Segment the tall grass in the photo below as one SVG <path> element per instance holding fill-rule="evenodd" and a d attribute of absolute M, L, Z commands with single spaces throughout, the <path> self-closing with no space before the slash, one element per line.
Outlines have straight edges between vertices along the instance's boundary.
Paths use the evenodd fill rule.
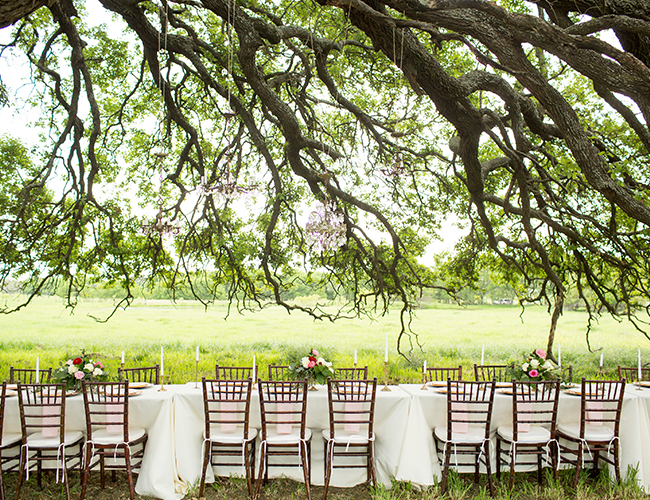
<path fill-rule="evenodd" d="M 269 364 L 283 364 L 315 347 L 337 366 L 352 366 L 354 349 L 358 350 L 358 365 L 368 365 L 371 376 L 383 377 L 385 336 L 389 337 L 389 377 L 394 382 L 418 382 L 421 363 L 426 359 L 429 366 L 462 365 L 470 374 L 472 365 L 479 361 L 483 343 L 486 363 L 504 363 L 521 358 L 524 353 L 546 345 L 549 317 L 545 308 L 529 306 L 522 315 L 519 307 L 497 306 L 443 306 L 417 311 L 412 326 L 422 347 L 406 353 L 408 360 L 398 355 L 395 347 L 399 326 L 399 313 L 395 311 L 373 321 L 369 319 L 340 320 L 335 323 L 314 320 L 300 312 L 289 314 L 281 307 L 270 307 L 260 312 L 228 315 L 227 304 L 218 304 L 206 310 L 196 302 L 138 301 L 131 307 L 118 313 L 107 323 L 96 322 L 91 316 L 106 317 L 114 307 L 110 301 L 92 300 L 81 302 L 73 312 L 66 310 L 59 299 L 42 297 L 21 311 L 0 317 L 0 379 L 8 376 L 9 367 L 33 367 L 38 355 L 42 366 L 58 366 L 59 362 L 74 356 L 83 350 L 105 363 L 111 373 L 116 373 L 124 349 L 127 366 L 149 365 L 160 361 L 160 345 L 165 348 L 165 370 L 169 383 L 181 383 L 196 379 L 195 348 L 200 347 L 199 376 L 214 374 L 214 365 L 251 365 L 254 354 L 262 371 Z M 555 343 L 562 345 L 562 363 L 574 365 L 574 376 L 590 376 L 597 373 L 600 354 L 604 352 L 604 370 L 613 373 L 618 365 L 636 366 L 637 348 L 641 348 L 644 361 L 650 361 L 650 344 L 627 322 L 619 323 L 606 316 L 592 330 L 590 337 L 592 347 L 603 351 L 589 352 L 585 340 L 586 314 L 572 311 L 561 316 Z M 9 305 L 16 298 L 4 296 Z"/>

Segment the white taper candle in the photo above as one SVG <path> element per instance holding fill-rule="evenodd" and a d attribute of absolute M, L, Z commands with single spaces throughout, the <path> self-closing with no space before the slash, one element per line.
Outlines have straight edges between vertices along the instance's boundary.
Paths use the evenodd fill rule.
<path fill-rule="evenodd" d="M 485 345 L 484 343 L 482 344 L 481 357 L 480 364 L 483 365 L 484 365 L 484 359 L 485 349 Z"/>
<path fill-rule="evenodd" d="M 385 343 L 385 361 L 387 364 L 388 360 L 388 332 L 386 332 Z"/>
<path fill-rule="evenodd" d="M 197 344 L 196 351 L 196 362 L 199 362 L 199 347 Z"/>
<path fill-rule="evenodd" d="M 123 350 L 121 354 L 121 364 L 124 365 L 125 363 L 125 351 Z"/>
<path fill-rule="evenodd" d="M 163 376 L 164 374 L 164 348 L 165 347 L 161 346 L 161 350 L 160 369 L 160 375 Z"/>

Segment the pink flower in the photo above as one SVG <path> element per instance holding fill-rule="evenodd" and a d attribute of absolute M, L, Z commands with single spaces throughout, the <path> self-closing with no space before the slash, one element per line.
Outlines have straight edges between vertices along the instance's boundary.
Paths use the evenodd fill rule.
<path fill-rule="evenodd" d="M 535 352 L 540 358 L 545 359 L 546 357 L 546 351 L 542 349 L 537 349 Z"/>
<path fill-rule="evenodd" d="M 308 364 L 308 368 L 312 368 L 317 364 L 316 361 L 312 361 L 310 360 Z"/>
<path fill-rule="evenodd" d="M 312 352 L 312 356 L 317 356 L 315 357 L 319 356 L 319 354 L 317 350 L 313 349 Z"/>
<path fill-rule="evenodd" d="M 101 362 L 97 362 L 96 364 L 95 362 L 95 366 L 100 368 L 101 369 L 105 368 L 104 367 L 102 363 Z"/>
<path fill-rule="evenodd" d="M 74 377 L 79 380 L 83 378 L 84 378 L 84 372 L 80 370 L 74 373 Z"/>
<path fill-rule="evenodd" d="M 539 374 L 538 370 L 534 369 L 528 373 L 529 377 L 534 378 L 538 376 L 539 376 Z"/>
<path fill-rule="evenodd" d="M 72 365 L 73 363 L 71 359 L 65 362 L 67 363 L 64 363 L 68 366 Z"/>

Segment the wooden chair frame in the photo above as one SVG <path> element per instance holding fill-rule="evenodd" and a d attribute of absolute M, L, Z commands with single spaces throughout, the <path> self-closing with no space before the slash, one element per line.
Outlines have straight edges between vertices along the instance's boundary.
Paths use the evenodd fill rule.
<path fill-rule="evenodd" d="M 58 478 L 58 463 L 62 464 L 62 474 L 65 487 L 66 499 L 70 500 L 70 493 L 68 477 L 68 469 L 78 466 L 81 471 L 83 444 L 84 440 L 83 435 L 80 431 L 65 431 L 66 388 L 64 384 L 23 384 L 18 381 L 18 397 L 22 435 L 19 473 L 16 491 L 16 499 L 19 498 L 23 477 L 30 471 L 29 462 L 36 461 L 37 465 L 37 486 L 42 487 L 41 472 L 46 469 L 45 462 L 54 463 Z M 78 451 L 69 453 L 78 446 Z M 48 419 L 42 416 L 48 414 Z"/>
<path fill-rule="evenodd" d="M 269 381 L 290 381 L 289 367 L 288 365 L 268 365 L 268 375 Z"/>
<path fill-rule="evenodd" d="M 154 385 L 160 385 L 160 368 L 158 364 L 147 367 L 143 367 L 118 369 L 118 378 L 121 380 L 127 380 L 132 383 L 137 382 L 143 382 L 150 383 Z"/>
<path fill-rule="evenodd" d="M 202 382 L 205 422 L 203 460 L 199 497 L 203 497 L 207 469 L 208 465 L 237 466 L 243 463 L 250 497 L 254 495 L 253 486 L 255 479 L 255 440 L 257 436 L 257 429 L 250 429 L 250 411 L 252 388 L 252 381 L 250 377 L 246 379 L 219 379 L 209 380 L 203 377 Z M 218 462 L 214 460 L 215 456 L 227 457 L 224 461 Z M 230 405 L 226 407 L 221 403 L 235 403 L 234 408 Z M 223 430 L 227 425 L 228 431 Z M 233 461 L 236 456 L 238 461 Z"/>
<path fill-rule="evenodd" d="M 35 380 L 36 376 L 36 369 L 27 369 L 10 367 L 9 378 L 9 384 L 16 384 L 19 382 L 23 384 L 34 384 L 38 383 L 45 384 L 50 383 L 52 368 L 48 368 L 39 370 L 39 381 Z"/>
<path fill-rule="evenodd" d="M 443 496 L 446 492 L 450 465 L 451 455 L 469 455 L 473 456 L 474 481 L 478 484 L 479 480 L 479 470 L 482 462 L 486 469 L 490 494 L 494 495 L 495 491 L 492 479 L 490 459 L 490 430 L 493 408 L 495 388 L 495 381 L 486 382 L 480 381 L 454 381 L 448 380 L 447 387 L 447 428 L 435 428 L 433 434 L 437 455 L 442 458 L 443 470 L 441 485 Z M 452 430 L 459 427 L 473 428 L 475 432 L 471 434 Z M 473 464 L 457 464 L 457 468 L 469 466 Z"/>
<path fill-rule="evenodd" d="M 4 500 L 4 488 L 2 480 L 2 476 L 3 472 L 18 471 L 21 446 L 22 442 L 20 434 L 8 434 L 3 437 L 3 431 L 5 408 L 7 389 L 7 383 L 3 381 L 0 396 L 0 500 Z M 13 466 L 5 467 L 5 466 L 13 462 Z"/>
<path fill-rule="evenodd" d="M 488 382 L 494 380 L 497 382 L 511 382 L 511 376 L 508 372 L 508 369 L 512 367 L 512 365 L 482 365 L 474 364 L 474 369 L 475 381 Z"/>
<path fill-rule="evenodd" d="M 583 377 L 581 383 L 581 398 L 580 421 L 577 427 L 559 423 L 556 432 L 562 461 L 573 464 L 576 469 L 574 481 L 574 488 L 578 483 L 580 474 L 585 462 L 593 462 L 593 473 L 595 477 L 598 473 L 599 459 L 613 466 L 615 471 L 616 480 L 620 483 L 621 479 L 620 470 L 620 442 L 619 438 L 620 419 L 626 383 L 624 379 L 616 381 L 592 380 L 587 380 Z M 564 445 L 562 439 L 576 444 L 576 448 Z M 600 437 L 595 437 L 588 434 L 590 430 L 595 430 Z M 609 428 L 611 436 L 603 430 Z M 612 459 L 608 458 L 611 451 Z M 556 469 L 555 475 L 556 479 L 558 474 Z"/>
<path fill-rule="evenodd" d="M 638 374 L 638 367 L 624 367 L 618 366 L 618 375 L 620 380 L 625 379 L 629 383 L 635 383 L 639 381 Z M 641 374 L 642 378 L 641 381 L 650 381 L 650 368 L 641 368 Z"/>
<path fill-rule="evenodd" d="M 439 382 L 446 381 L 450 379 L 454 381 L 462 380 L 462 365 L 457 367 L 427 367 L 425 375 L 425 382 L 430 382 L 435 381 Z"/>
<path fill-rule="evenodd" d="M 105 470 L 111 470 L 115 481 L 115 470 L 126 470 L 131 500 L 135 497 L 133 477 L 133 472 L 141 466 L 148 436 L 144 429 L 134 429 L 129 427 L 129 384 L 128 380 L 124 382 L 82 382 L 82 388 L 86 420 L 87 438 L 85 450 L 85 459 L 81 482 L 82 489 L 80 499 L 84 500 L 91 468 L 99 462 L 100 467 L 101 489 L 105 488 Z M 106 458 L 124 461 L 124 464 L 111 462 L 107 463 Z M 98 459 L 93 465 L 94 458 Z"/>
<path fill-rule="evenodd" d="M 271 464 L 269 459 L 274 456 L 299 456 L 300 462 L 292 464 L 283 463 L 277 465 L 283 467 L 302 467 L 307 496 L 308 500 L 311 500 L 310 480 L 311 476 L 311 430 L 306 427 L 307 381 L 267 381 L 259 380 L 258 385 L 261 419 L 261 438 L 260 467 L 255 494 L 257 498 L 262 483 L 268 483 L 268 468 L 277 464 Z M 286 439 L 274 439 L 281 435 L 277 428 L 274 433 L 272 426 L 299 426 L 298 432 L 292 431 Z M 278 403 L 282 403 L 284 408 L 278 408 Z M 284 404 L 289 404 L 291 408 L 285 408 Z"/>
<path fill-rule="evenodd" d="M 324 452 L 324 470 L 325 476 L 323 500 L 325 500 L 334 468 L 366 468 L 367 474 L 367 481 L 376 486 L 376 473 L 374 460 L 374 420 L 377 386 L 377 378 L 371 380 L 363 379 L 334 380 L 329 378 L 327 382 L 329 415 L 329 429 L 322 432 L 326 444 Z M 338 465 L 333 462 L 336 457 L 358 457 L 365 458 L 366 463 L 362 465 L 347 463 Z"/>
<path fill-rule="evenodd" d="M 513 489 L 515 470 L 516 466 L 537 465 L 538 483 L 542 484 L 542 468 L 545 462 L 555 470 L 557 461 L 557 441 L 555 437 L 560 389 L 560 380 L 529 382 L 513 381 L 512 412 L 512 426 L 502 426 L 497 429 L 496 438 L 497 478 L 501 477 L 501 465 L 510 467 L 509 489 Z M 518 460 L 523 455 L 535 457 L 533 461 L 524 461 Z M 550 457 L 551 463 L 547 462 L 546 457 Z M 542 438 L 535 439 L 535 433 Z M 510 448 L 502 448 L 503 444 Z"/>
<path fill-rule="evenodd" d="M 334 379 L 341 380 L 367 380 L 368 367 L 367 366 L 361 367 L 348 367 L 338 368 L 334 369 Z"/>
<path fill-rule="evenodd" d="M 215 380 L 245 380 L 252 377 L 253 371 L 253 367 L 243 367 L 223 366 L 216 364 L 215 367 Z"/>

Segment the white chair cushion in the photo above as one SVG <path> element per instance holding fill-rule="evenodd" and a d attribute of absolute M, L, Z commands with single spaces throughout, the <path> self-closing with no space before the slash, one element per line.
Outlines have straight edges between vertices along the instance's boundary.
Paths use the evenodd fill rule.
<path fill-rule="evenodd" d="M 545 444 L 550 440 L 550 431 L 543 427 L 535 425 L 530 425 L 528 432 L 523 432 L 519 429 L 517 440 L 520 443 L 536 444 L 534 443 Z M 506 441 L 513 441 L 513 425 L 501 426 L 497 428 L 497 434 Z"/>
<path fill-rule="evenodd" d="M 7 433 L 2 435 L 2 448 L 7 448 L 12 446 L 22 441 L 22 435 L 19 433 Z"/>
<path fill-rule="evenodd" d="M 369 441 L 367 434 L 367 432 L 364 434 L 357 434 L 349 431 L 345 431 L 341 429 L 335 429 L 334 440 L 335 444 L 367 444 Z M 322 435 L 325 440 L 330 440 L 330 429 L 326 429 L 322 431 Z"/>
<path fill-rule="evenodd" d="M 267 432 L 267 442 L 270 444 L 298 444 L 300 441 L 300 428 L 292 429 L 291 434 L 278 434 L 274 426 L 269 426 Z M 310 429 L 306 427 L 305 434 L 305 440 L 311 439 L 312 433 Z"/>
<path fill-rule="evenodd" d="M 60 441 L 59 436 L 43 436 L 42 433 L 35 433 L 27 436 L 27 444 L 29 448 L 49 448 L 54 449 L 58 448 Z M 66 446 L 74 444 L 82 439 L 83 435 L 81 431 L 66 431 L 64 435 L 64 443 Z"/>
<path fill-rule="evenodd" d="M 586 424 L 584 439 L 588 441 L 607 442 L 614 438 L 614 433 L 612 429 L 603 425 L 594 425 Z M 557 428 L 558 432 L 559 432 L 575 439 L 580 439 L 580 423 L 573 423 L 571 424 L 559 424 Z"/>
<path fill-rule="evenodd" d="M 467 425 L 467 433 L 462 433 L 452 432 L 451 442 L 460 443 L 478 444 L 482 443 L 485 438 L 485 426 Z M 434 429 L 435 436 L 441 441 L 446 442 L 447 440 L 447 426 L 441 426 Z"/>
<path fill-rule="evenodd" d="M 124 442 L 124 436 L 120 427 L 120 432 L 110 432 L 105 428 L 99 428 L 101 429 L 94 430 L 92 436 L 92 442 L 98 445 L 115 445 Z M 145 435 L 146 431 L 142 428 L 129 428 L 129 441 L 136 441 Z"/>
<path fill-rule="evenodd" d="M 242 443 L 244 438 L 244 429 L 240 427 L 236 428 L 233 432 L 223 432 L 220 425 L 211 426 L 210 431 L 211 441 L 213 442 L 227 444 L 233 444 Z M 249 428 L 248 433 L 248 441 L 252 441 L 256 438 L 258 431 L 256 428 Z M 205 440 L 205 430 L 203 436 Z"/>

